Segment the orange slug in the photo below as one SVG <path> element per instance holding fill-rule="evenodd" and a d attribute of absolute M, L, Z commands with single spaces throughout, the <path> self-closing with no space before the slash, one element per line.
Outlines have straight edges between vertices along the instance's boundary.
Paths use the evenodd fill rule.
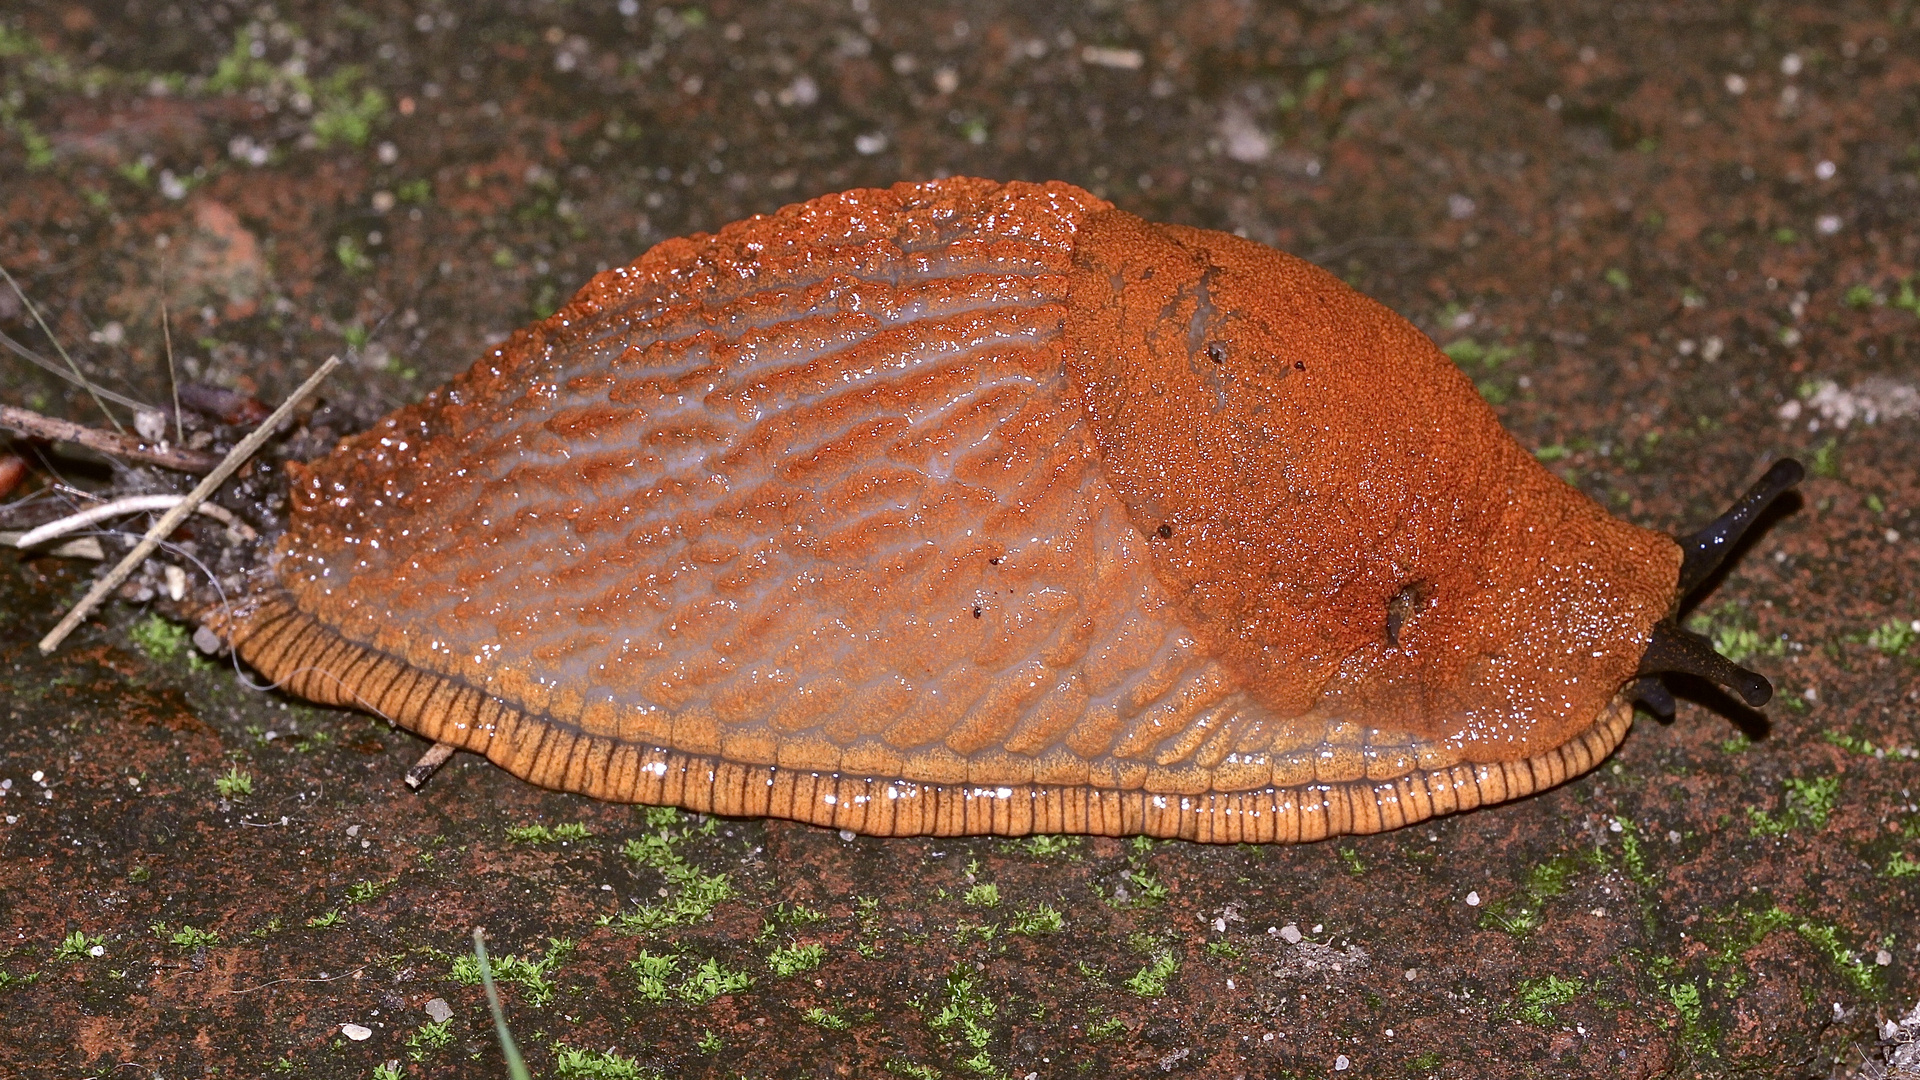
<path fill-rule="evenodd" d="M 1377 831 L 1538 791 L 1594 767 L 1625 737 L 1635 696 L 1671 711 L 1655 672 L 1700 673 L 1763 705 L 1772 688 L 1673 623 L 1677 607 L 1769 500 L 1799 479 L 1784 461 L 1722 521 L 1681 542 L 1612 518 L 1513 442 L 1461 372 L 1413 326 L 1309 263 L 1226 233 L 1145 222 L 1074 186 L 952 179 L 831 195 L 654 248 L 631 265 L 599 274 L 563 309 L 492 350 L 463 375 L 293 473 L 288 529 L 241 602 L 204 617 L 248 662 L 305 699 L 369 709 L 437 742 L 477 752 L 533 783 L 608 799 L 798 820 L 875 835 L 1071 832 L 1271 843 Z"/>

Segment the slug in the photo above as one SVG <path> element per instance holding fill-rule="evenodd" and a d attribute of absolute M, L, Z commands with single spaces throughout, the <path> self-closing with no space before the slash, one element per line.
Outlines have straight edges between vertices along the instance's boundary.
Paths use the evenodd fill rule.
<path fill-rule="evenodd" d="M 1145 222 L 1074 186 L 953 179 L 832 195 L 655 247 L 631 265 L 598 274 L 561 311 L 513 336 L 451 382 L 292 473 L 290 523 L 241 599 L 202 616 L 249 663 L 300 697 L 373 711 L 436 742 L 474 751 L 533 783 L 608 799 L 795 820 L 875 835 L 1067 832 L 1273 843 L 1383 830 L 1540 791 L 1596 766 L 1626 735 L 1636 696 L 1671 712 L 1658 672 L 1705 675 L 1761 706 L 1772 688 L 1674 624 L 1676 608 L 1799 468 L 1783 461 L 1722 521 L 1681 542 L 1613 518 L 1514 443 L 1462 373 L 1412 325 L 1305 261 L 1224 233 Z"/>

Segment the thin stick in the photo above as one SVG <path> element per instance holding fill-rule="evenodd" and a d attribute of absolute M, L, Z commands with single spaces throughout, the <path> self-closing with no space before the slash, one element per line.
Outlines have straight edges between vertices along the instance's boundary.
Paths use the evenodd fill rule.
<path fill-rule="evenodd" d="M 162 288 L 161 300 L 163 321 L 163 335 L 172 399 L 174 424 L 176 431 L 176 444 L 184 443 L 184 436 L 174 355 L 171 345 L 170 328 L 170 317 L 165 295 L 165 278 L 163 261 Z"/>
<path fill-rule="evenodd" d="M 482 928 L 475 927 L 472 934 L 473 944 L 485 991 L 497 1034 L 510 1075 L 515 1080 L 528 1080 L 530 1074 L 507 1026 L 502 1005 L 492 976 L 492 972 L 483 941 L 484 933 Z"/>
<path fill-rule="evenodd" d="M 190 492 L 186 499 L 165 514 L 151 527 L 137 546 L 106 576 L 98 580 L 85 596 L 37 645 L 43 654 L 51 653 L 106 596 L 118 587 L 179 523 L 222 484 L 273 434 L 275 429 L 314 388 L 340 364 L 338 356 L 331 356 L 258 427 L 230 452 L 224 460 Z"/>
<path fill-rule="evenodd" d="M 405 774 L 405 782 L 411 790 L 418 791 L 455 752 L 456 748 L 451 744 L 435 742 Z"/>
<path fill-rule="evenodd" d="M 85 378 L 78 378 L 71 372 L 40 355 L 3 332 L 0 332 L 0 345 L 27 361 L 67 381 L 89 388 L 99 396 L 136 412 L 144 410 L 152 411 L 150 406 L 125 395 L 104 387 L 93 387 Z"/>
<path fill-rule="evenodd" d="M 122 498 L 41 525 L 19 535 L 13 546 L 24 549 L 33 547 L 48 540 L 78 530 L 101 520 L 126 514 L 170 509 L 186 499 L 180 495 L 147 495 Z M 222 521 L 236 537 L 252 540 L 256 535 L 253 529 L 224 507 L 212 502 L 202 502 L 194 510 Z"/>
<path fill-rule="evenodd" d="M 26 409 L 0 404 L 0 425 L 36 437 L 77 444 L 108 455 L 141 461 L 177 471 L 200 474 L 208 473 L 220 460 L 213 455 L 178 447 L 155 447 L 133 436 L 103 430 L 43 415 Z"/>
<path fill-rule="evenodd" d="M 0 273 L 52 343 L 81 385 L 86 388 L 98 407 L 117 431 L 124 435 L 125 429 L 118 420 L 107 409 L 99 394 L 95 392 L 91 382 L 85 378 L 60 341 L 48 327 L 35 306 L 4 267 L 0 265 Z"/>

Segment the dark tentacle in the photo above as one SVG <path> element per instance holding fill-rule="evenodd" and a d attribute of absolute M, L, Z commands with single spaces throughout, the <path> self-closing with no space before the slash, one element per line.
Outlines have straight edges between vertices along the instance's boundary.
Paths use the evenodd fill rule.
<path fill-rule="evenodd" d="M 1648 647 L 1639 665 L 1638 674 L 1644 676 L 1664 672 L 1676 672 L 1696 675 L 1731 690 L 1751 707 L 1758 708 L 1769 702 L 1773 692 L 1770 682 L 1760 675 L 1737 665 L 1716 651 L 1709 640 L 1664 620 L 1654 625 Z"/>
<path fill-rule="evenodd" d="M 1671 693 L 1657 676 L 1647 675 L 1639 678 L 1629 685 L 1628 695 L 1643 705 L 1653 714 L 1666 720 L 1671 720 L 1674 716 L 1678 706 Z"/>
<path fill-rule="evenodd" d="M 1796 485 L 1804 476 L 1804 468 L 1797 460 L 1785 458 L 1778 461 L 1727 511 L 1714 521 L 1690 536 L 1678 539 L 1684 553 L 1678 586 L 1683 597 L 1697 587 L 1719 567 L 1750 526 L 1773 501 Z"/>

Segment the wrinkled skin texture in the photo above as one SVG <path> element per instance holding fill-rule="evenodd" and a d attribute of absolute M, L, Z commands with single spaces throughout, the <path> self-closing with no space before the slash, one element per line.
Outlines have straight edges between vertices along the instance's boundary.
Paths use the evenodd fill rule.
<path fill-rule="evenodd" d="M 462 377 L 295 474 L 295 511 L 274 572 L 228 626 L 245 657 L 301 695 L 368 708 L 544 784 L 616 799 L 785 816 L 874 833 L 1076 831 L 1291 840 L 1383 828 L 1536 790 L 1595 764 L 1625 731 L 1620 691 L 1673 600 L 1680 551 L 1670 540 L 1612 519 L 1515 445 L 1450 361 L 1405 321 L 1300 260 L 1221 233 L 1147 224 L 1074 187 L 955 179 L 841 193 L 656 248 L 631 266 L 600 275 L 566 308 L 497 349 Z"/>
<path fill-rule="evenodd" d="M 1672 540 L 1613 518 L 1547 471 L 1509 437 L 1454 364 L 1412 326 L 1308 263 L 1228 234 L 1150 223 L 1115 211 L 1082 226 L 1069 325 L 1069 369 L 1085 395 L 1110 478 L 1141 528 L 1167 534 L 1155 544 L 1155 568 L 1196 632 L 1275 712 L 1398 729 L 1463 747 L 1470 761 L 1513 759 L 1557 746 L 1585 726 L 1634 672 L 1653 624 L 1673 606 L 1680 551 Z"/>

